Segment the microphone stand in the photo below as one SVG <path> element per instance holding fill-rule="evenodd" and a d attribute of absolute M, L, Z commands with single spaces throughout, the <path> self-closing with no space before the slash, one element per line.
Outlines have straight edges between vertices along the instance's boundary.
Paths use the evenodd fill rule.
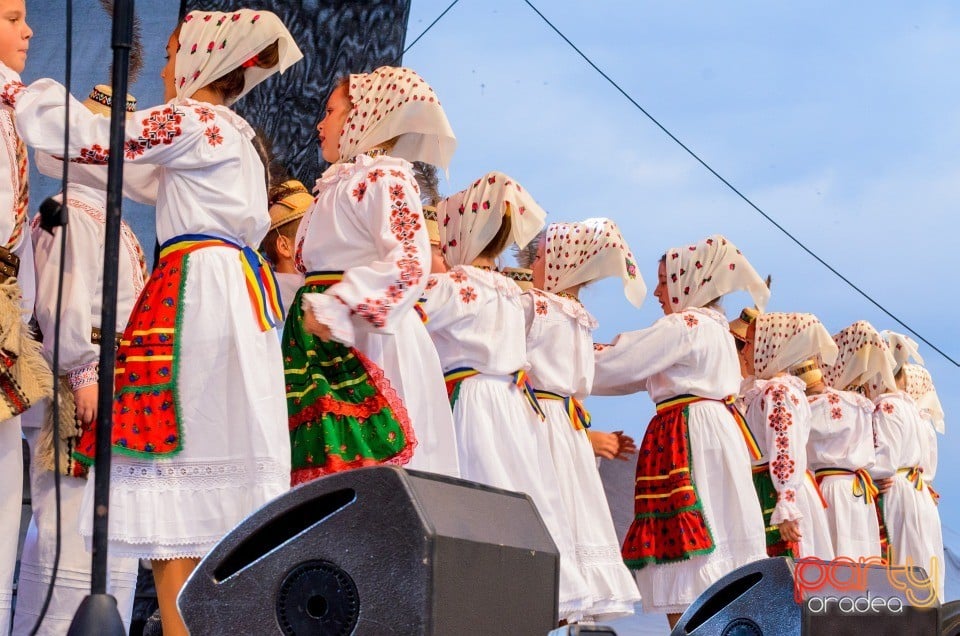
<path fill-rule="evenodd" d="M 133 36 L 134 0 L 114 0 L 112 38 L 113 59 L 112 66 L 112 95 L 107 192 L 107 209 L 105 235 L 101 329 L 103 336 L 100 348 L 98 410 L 96 429 L 93 541 L 91 592 L 80 605 L 68 631 L 68 636 L 123 636 L 125 632 L 115 598 L 106 593 L 108 574 L 108 520 L 115 363 L 114 335 L 116 331 L 119 249 L 123 177 L 125 110 L 128 81 L 129 59 Z"/>

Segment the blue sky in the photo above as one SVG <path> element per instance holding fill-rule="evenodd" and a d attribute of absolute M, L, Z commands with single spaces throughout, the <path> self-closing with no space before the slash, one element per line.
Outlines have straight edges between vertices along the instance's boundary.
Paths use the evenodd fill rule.
<path fill-rule="evenodd" d="M 960 179 L 955 150 L 960 144 L 955 61 L 960 58 L 960 5 L 948 3 L 805 3 L 579 2 L 535 0 L 534 5 L 653 115 L 776 220 L 899 317 L 958 360 L 956 316 L 960 307 L 954 275 Z M 769 310 L 814 312 L 834 332 L 861 318 L 881 329 L 903 330 L 802 251 L 681 150 L 592 69 L 521 0 L 462 1 L 405 55 L 404 64 L 418 70 L 437 91 L 460 142 L 445 191 L 452 192 L 488 170 L 501 169 L 519 180 L 557 221 L 609 215 L 620 224 L 652 290 L 658 257 L 666 249 L 720 231 L 739 246 L 759 271 L 775 277 Z M 947 413 L 947 435 L 940 438 L 940 469 L 935 483 L 943 496 L 940 510 L 945 526 L 960 530 L 960 468 L 951 461 L 960 451 L 950 416 L 960 408 L 956 387 L 960 371 L 928 347 L 921 347 Z M 662 314 L 652 296 L 638 312 L 628 304 L 612 280 L 584 291 L 583 299 L 600 321 L 598 341 L 650 324 Z M 639 439 L 653 409 L 646 394 L 625 398 L 598 398 L 588 401 L 597 427 L 631 431 Z M 449 0 L 413 1 L 407 39 L 411 41 L 449 4 Z M 733 317 L 747 299 L 738 294 L 724 302 Z"/>

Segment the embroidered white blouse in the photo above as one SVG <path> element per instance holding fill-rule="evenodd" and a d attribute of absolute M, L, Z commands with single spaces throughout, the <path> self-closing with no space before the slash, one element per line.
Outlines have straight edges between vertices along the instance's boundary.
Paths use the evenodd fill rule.
<path fill-rule="evenodd" d="M 612 345 L 597 345 L 596 350 L 593 395 L 621 395 L 646 390 L 655 403 L 686 394 L 713 399 L 722 399 L 738 393 L 741 377 L 735 346 L 725 316 L 716 310 L 705 308 L 694 308 L 660 318 L 649 328 L 620 334 Z"/>
<path fill-rule="evenodd" d="M 529 368 L 523 324 L 524 316 L 520 301 L 521 291 L 517 285 L 500 273 L 469 266 L 457 266 L 447 272 L 431 275 L 424 291 L 424 310 L 427 316 L 426 326 L 436 346 L 444 372 L 461 367 L 468 367 L 488 375 L 507 375 Z M 490 333 L 498 334 L 496 339 L 489 338 Z"/>
<path fill-rule="evenodd" d="M 876 477 L 882 478 L 894 475 L 898 469 L 918 467 L 923 464 L 926 443 L 924 439 L 926 428 L 931 428 L 928 422 L 924 421 L 913 399 L 903 391 L 881 394 L 876 400 L 876 408 L 873 414 L 873 423 L 875 431 L 875 445 L 877 458 Z"/>
<path fill-rule="evenodd" d="M 594 373 L 594 354 L 592 333 L 598 324 L 591 314 L 576 300 L 537 290 L 531 290 L 522 294 L 521 299 L 526 321 L 526 337 L 527 355 L 530 365 L 530 379 L 535 389 L 549 391 L 564 396 L 572 396 L 582 400 L 591 393 Z"/>
<path fill-rule="evenodd" d="M 850 470 L 867 469 L 873 476 L 876 462 L 876 456 L 873 443 L 873 402 L 856 393 L 828 388 L 822 393 L 808 396 L 808 402 L 811 408 L 810 433 L 807 450 L 809 468 L 814 471 L 827 468 L 840 468 Z"/>
<path fill-rule="evenodd" d="M 106 194 L 102 191 L 71 183 L 68 192 L 69 223 L 66 237 L 65 266 L 60 343 L 60 364 L 73 389 L 97 382 L 97 372 L 100 350 L 91 340 L 92 328 L 99 328 L 102 308 L 103 270 Z M 50 233 L 40 228 L 38 215 L 31 226 L 37 278 L 37 293 L 35 313 L 41 332 L 45 334 L 43 352 L 48 361 L 52 360 L 53 336 L 60 256 L 60 233 L 64 228 L 56 228 Z M 138 240 L 129 226 L 122 221 L 117 296 L 117 331 L 122 332 L 145 282 L 144 255 Z M 113 342 L 108 334 L 103 342 Z"/>

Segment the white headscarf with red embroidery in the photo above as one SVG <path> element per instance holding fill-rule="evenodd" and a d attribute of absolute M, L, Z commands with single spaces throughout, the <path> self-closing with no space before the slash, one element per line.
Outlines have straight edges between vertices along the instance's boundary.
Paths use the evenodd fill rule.
<path fill-rule="evenodd" d="M 832 336 L 839 348 L 839 353 L 834 365 L 821 365 L 826 383 L 837 390 L 846 390 L 852 387 L 867 386 L 873 396 L 877 395 L 885 391 L 896 391 L 896 384 L 893 374 L 895 361 L 886 343 L 874 327 L 866 321 L 858 321 Z"/>
<path fill-rule="evenodd" d="M 773 313 L 760 313 L 755 320 L 754 367 L 756 378 L 769 379 L 797 364 L 819 355 L 824 364 L 834 364 L 838 354 L 838 347 L 827 330 L 815 315 L 807 313 Z"/>
<path fill-rule="evenodd" d="M 903 365 L 911 360 L 921 365 L 925 362 L 919 353 L 919 346 L 917 342 L 907 335 L 894 332 L 887 330 L 883 330 L 881 335 L 887 343 L 894 358 L 895 362 L 894 374 L 896 374 Z"/>
<path fill-rule="evenodd" d="M 929 371 L 924 367 L 918 364 L 904 363 L 903 369 L 905 376 L 905 390 L 914 400 L 920 409 L 926 411 L 930 416 L 935 429 L 940 434 L 945 434 L 944 412 Z"/>
<path fill-rule="evenodd" d="M 671 248 L 666 253 L 666 273 L 670 304 L 675 313 L 691 307 L 703 307 L 714 299 L 734 291 L 745 290 L 751 295 L 757 308 L 763 311 L 771 293 L 764 280 L 760 277 L 742 253 L 729 241 L 720 235 L 714 235 L 694 244 L 679 248 Z"/>
<path fill-rule="evenodd" d="M 577 285 L 585 284 L 608 277 L 618 276 L 623 280 L 625 297 L 637 308 L 642 305 L 646 292 L 646 286 L 638 270 L 635 259 L 615 222 L 606 218 L 592 218 L 576 223 L 551 223 L 546 230 L 544 247 L 545 269 L 545 291 L 553 292 L 567 290 Z"/>
<path fill-rule="evenodd" d="M 339 140 L 340 162 L 346 162 L 392 139 L 397 141 L 388 154 L 413 162 L 420 161 L 446 169 L 456 147 L 456 139 L 439 101 L 432 88 L 415 72 L 407 68 L 383 66 L 369 73 L 349 75 L 348 92 L 352 107 L 346 119 Z"/>
<path fill-rule="evenodd" d="M 175 82 L 178 98 L 189 98 L 198 90 L 246 63 L 244 89 L 230 103 L 241 97 L 262 81 L 277 72 L 282 72 L 304 57 L 288 30 L 274 13 L 264 10 L 241 9 L 231 12 L 212 12 L 192 11 L 185 17 L 179 33 L 179 46 L 175 62 Z M 278 42 L 279 63 L 271 68 L 261 68 L 250 61 L 274 41 Z"/>
<path fill-rule="evenodd" d="M 486 174 L 466 189 L 442 200 L 437 207 L 437 211 L 441 234 L 441 246 L 445 259 L 450 266 L 471 264 L 498 233 L 505 215 L 509 214 L 511 219 L 511 241 L 522 248 L 528 244 L 544 226 L 546 213 L 523 188 L 520 184 L 504 173 L 495 171 Z"/>

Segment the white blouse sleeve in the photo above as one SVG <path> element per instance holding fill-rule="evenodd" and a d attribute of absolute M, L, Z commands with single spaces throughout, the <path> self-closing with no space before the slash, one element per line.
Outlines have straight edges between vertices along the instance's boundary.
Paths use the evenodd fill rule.
<path fill-rule="evenodd" d="M 123 176 L 123 196 L 139 203 L 152 206 L 156 205 L 159 183 L 159 166 L 140 164 L 124 165 Z M 106 166 L 87 164 L 70 163 L 69 176 L 70 182 L 87 186 L 99 190 L 106 191 L 108 174 Z M 38 150 L 34 155 L 34 164 L 43 174 L 62 174 L 63 166 L 62 159 Z"/>
<path fill-rule="evenodd" d="M 61 375 L 66 375 L 73 390 L 96 382 L 100 348 L 92 343 L 91 296 L 98 291 L 98 280 L 101 267 L 102 239 L 96 223 L 80 211 L 71 211 L 68 226 L 55 228 L 52 234 L 37 227 L 33 229 L 35 246 L 34 261 L 36 266 L 37 286 L 35 313 L 43 338 L 43 352 L 48 361 L 52 362 L 56 316 L 55 312 L 59 267 L 61 258 L 60 233 L 66 229 L 66 251 L 64 257 L 64 281 L 60 327 L 60 355 L 59 360 Z"/>
<path fill-rule="evenodd" d="M 874 444 L 876 456 L 874 467 L 870 471 L 871 477 L 878 479 L 885 479 L 895 475 L 899 467 L 900 452 L 903 442 L 902 427 L 894 409 L 889 413 L 885 412 L 883 405 L 888 403 L 883 400 L 873 413 Z"/>
<path fill-rule="evenodd" d="M 687 356 L 693 349 L 693 330 L 681 326 L 679 318 L 667 315 L 646 329 L 620 334 L 611 345 L 595 345 L 595 371 L 592 395 L 624 395 L 646 390 L 647 379 L 669 368 Z"/>
<path fill-rule="evenodd" d="M 225 131 L 218 126 L 214 111 L 203 103 L 185 104 L 170 102 L 154 108 L 131 113 L 126 122 L 124 142 L 124 157 L 129 162 L 169 166 L 175 169 L 201 168 L 223 161 L 216 148 L 223 144 Z M 11 90 L 4 89 L 1 99 L 15 110 L 17 130 L 25 142 L 36 149 L 57 156 L 63 155 L 64 112 L 64 86 L 51 79 L 41 79 L 30 85 Z M 92 113 L 77 100 L 71 96 L 70 114 L 70 158 L 71 162 L 104 165 L 109 159 L 110 119 Z"/>
<path fill-rule="evenodd" d="M 923 472 L 923 479 L 926 481 L 933 481 L 936 475 L 938 460 L 938 442 L 937 433 L 930 416 L 928 412 L 922 410 L 921 415 L 921 419 L 924 429 L 921 433 L 921 445 L 923 456 L 922 462 Z"/>
<path fill-rule="evenodd" d="M 426 327 L 428 331 L 432 331 L 445 328 L 452 324 L 459 316 L 457 297 L 459 293 L 459 286 L 450 278 L 449 273 L 431 274 L 424 289 L 423 296 L 423 307 L 426 317 Z"/>
<path fill-rule="evenodd" d="M 769 460 L 769 471 L 773 485 L 778 494 L 778 499 L 771 517 L 771 524 L 776 525 L 784 521 L 795 521 L 803 519 L 803 515 L 796 503 L 796 493 L 802 484 L 806 467 L 798 464 L 797 451 L 804 442 L 800 434 L 800 418 L 805 416 L 799 407 L 799 398 L 791 393 L 790 387 L 772 381 L 765 389 L 763 397 L 765 423 L 770 429 L 766 434 L 767 444 L 766 454 Z"/>
<path fill-rule="evenodd" d="M 350 346 L 355 340 L 353 318 L 363 320 L 365 328 L 380 333 L 394 333 L 401 318 L 419 300 L 426 284 L 430 269 L 430 244 L 415 183 L 408 171 L 376 169 L 360 174 L 347 185 L 347 194 L 351 197 L 352 213 L 362 227 L 368 227 L 371 239 L 375 244 L 379 258 L 366 265 L 351 268 L 345 271 L 342 281 L 320 294 L 304 294 L 304 308 L 310 307 L 318 321 L 330 328 L 334 338 Z"/>

